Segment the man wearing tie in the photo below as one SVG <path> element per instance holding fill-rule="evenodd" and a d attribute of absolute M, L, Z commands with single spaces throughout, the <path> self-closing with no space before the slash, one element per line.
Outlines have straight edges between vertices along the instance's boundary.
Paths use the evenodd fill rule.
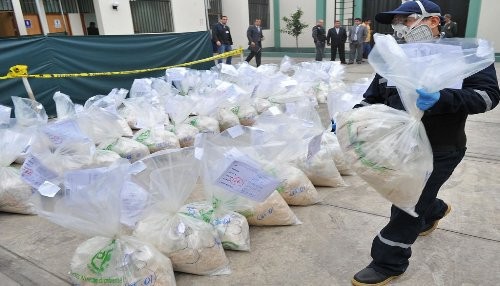
<path fill-rule="evenodd" d="M 345 28 L 340 26 L 340 21 L 336 20 L 334 24 L 334 28 L 329 29 L 327 35 L 327 45 L 330 46 L 331 44 L 331 61 L 335 61 L 336 57 L 337 50 L 338 50 L 339 56 L 342 64 L 346 64 L 345 57 L 345 43 L 347 39 L 347 34 Z"/>
<path fill-rule="evenodd" d="M 348 64 L 353 64 L 356 55 L 356 61 L 358 64 L 362 64 L 363 44 L 366 39 L 367 35 L 367 31 L 365 27 L 361 26 L 361 18 L 355 18 L 354 25 L 350 28 L 349 32 L 350 46 L 349 44 L 350 49 L 349 62 Z"/>
<path fill-rule="evenodd" d="M 250 54 L 248 56 L 245 60 L 246 62 L 250 62 L 253 57 L 255 56 L 256 64 L 257 67 L 259 67 L 261 63 L 261 51 L 262 47 L 261 42 L 264 38 L 262 32 L 261 24 L 261 20 L 260 18 L 256 18 L 254 24 L 254 25 L 249 26 L 247 30 L 247 37 L 249 42 L 249 46 L 248 49 L 250 50 Z"/>

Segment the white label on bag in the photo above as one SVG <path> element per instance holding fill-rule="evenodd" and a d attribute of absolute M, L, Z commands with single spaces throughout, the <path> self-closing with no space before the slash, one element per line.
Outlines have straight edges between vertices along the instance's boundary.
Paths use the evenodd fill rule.
<path fill-rule="evenodd" d="M 47 135 L 51 142 L 57 146 L 61 144 L 65 140 L 72 138 L 82 139 L 87 138 L 81 131 L 76 121 L 72 120 L 64 120 L 66 121 L 57 122 L 53 124 L 47 125 L 42 131 Z"/>
<path fill-rule="evenodd" d="M 244 134 L 244 131 L 241 125 L 237 125 L 233 127 L 227 129 L 227 131 L 232 138 L 235 138 L 240 136 Z"/>
<path fill-rule="evenodd" d="M 104 167 L 105 168 L 85 169 L 66 172 L 64 179 L 65 191 L 66 195 L 70 195 L 74 192 L 79 192 L 92 183 L 104 175 L 109 169 Z"/>
<path fill-rule="evenodd" d="M 131 226 L 135 226 L 147 204 L 149 193 L 147 192 L 138 185 L 129 181 L 124 183 L 121 192 L 121 215 L 120 222 L 126 225 Z"/>
<path fill-rule="evenodd" d="M 282 114 L 281 110 L 277 107 L 275 106 L 273 106 L 269 108 L 268 111 L 271 112 L 272 115 L 277 115 Z"/>
<path fill-rule="evenodd" d="M 21 178 L 30 185 L 35 188 L 37 188 L 41 185 L 46 181 L 49 181 L 57 177 L 57 174 L 45 166 L 35 157 L 30 153 L 25 160 L 20 170 L 21 174 Z"/>
<path fill-rule="evenodd" d="M 277 179 L 266 174 L 260 170 L 246 163 L 239 161 L 233 161 L 229 166 L 216 181 L 215 184 L 220 187 L 231 192 L 234 192 L 253 200 L 261 202 L 265 200 L 281 183 Z"/>
<path fill-rule="evenodd" d="M 50 197 L 54 197 L 60 190 L 59 186 L 56 185 L 48 181 L 45 181 L 43 184 L 42 183 L 38 189 L 38 192 L 43 196 Z"/>
<path fill-rule="evenodd" d="M 309 143 L 308 145 L 308 149 L 307 160 L 311 159 L 312 157 L 320 151 L 321 145 L 322 135 L 323 135 L 322 133 L 318 135 L 313 137 Z"/>

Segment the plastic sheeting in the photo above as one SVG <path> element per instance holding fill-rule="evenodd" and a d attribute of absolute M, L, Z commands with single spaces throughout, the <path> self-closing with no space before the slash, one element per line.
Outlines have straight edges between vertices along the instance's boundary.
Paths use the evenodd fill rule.
<path fill-rule="evenodd" d="M 43 36 L 0 39 L 0 74 L 5 75 L 11 66 L 22 64 L 29 66 L 29 74 L 99 72 L 132 70 L 175 65 L 213 56 L 209 32 L 191 32 L 185 33 L 130 35 L 122 35 L 91 37 Z M 40 79 L 30 78 L 29 81 L 38 102 L 42 103 L 49 115 L 56 115 L 55 102 L 51 99 L 55 92 L 59 91 L 70 95 L 74 103 L 82 104 L 89 98 L 97 94 L 107 94 L 115 87 L 130 89 L 135 78 L 164 76 L 165 71 L 160 71 L 126 75 Z M 0 80 L 0 105 L 12 106 L 11 96 L 28 97 L 21 79 Z M 199 64 L 189 67 L 197 69 L 210 69 L 215 63 L 211 61 L 206 63 Z"/>

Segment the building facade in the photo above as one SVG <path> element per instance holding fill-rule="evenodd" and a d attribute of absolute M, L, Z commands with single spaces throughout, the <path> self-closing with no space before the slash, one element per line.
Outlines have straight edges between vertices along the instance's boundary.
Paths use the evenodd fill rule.
<path fill-rule="evenodd" d="M 264 38 L 263 47 L 282 48 L 295 47 L 295 38 L 279 31 L 284 27 L 283 16 L 289 16 L 299 8 L 304 12 L 301 21 L 309 25 L 298 38 L 299 48 L 313 48 L 311 29 L 315 24 L 317 19 L 325 19 L 325 29 L 332 27 L 334 20 L 339 19 L 343 25 L 351 25 L 354 17 L 373 19 L 376 12 L 397 7 L 401 0 L 374 1 L 370 0 L 316 0 L 312 1 L 290 0 L 0 0 L 0 36 L 5 37 L 44 34 L 86 35 L 89 22 L 96 22 L 100 35 L 122 35 L 142 33 L 186 32 L 209 30 L 222 14 L 227 16 L 235 46 L 247 47 L 246 30 L 256 17 L 262 18 Z M 484 38 L 494 42 L 500 43 L 500 33 L 496 33 L 495 12 L 500 9 L 500 0 L 433 0 L 442 7 L 443 13 L 451 13 L 459 26 L 459 36 Z M 374 31 L 385 33 L 390 32 L 390 26 L 374 24 Z M 500 57 L 500 44 L 495 48 Z"/>

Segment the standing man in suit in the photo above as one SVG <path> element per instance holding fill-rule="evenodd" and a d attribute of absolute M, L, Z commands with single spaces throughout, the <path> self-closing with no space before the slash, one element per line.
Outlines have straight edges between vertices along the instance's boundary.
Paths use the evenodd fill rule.
<path fill-rule="evenodd" d="M 342 64 L 346 64 L 345 55 L 345 45 L 347 38 L 347 33 L 344 27 L 341 27 L 339 19 L 334 22 L 334 28 L 329 29 L 327 35 L 327 45 L 330 46 L 331 44 L 331 61 L 335 61 L 336 57 L 337 50 L 338 50 L 339 56 Z"/>
<path fill-rule="evenodd" d="M 361 18 L 355 18 L 354 25 L 350 28 L 349 33 L 349 38 L 350 42 L 349 47 L 350 47 L 349 64 L 354 64 L 354 59 L 356 56 L 356 62 L 361 65 L 362 61 L 363 49 L 363 44 L 367 36 L 367 32 L 366 28 L 361 25 Z"/>
<path fill-rule="evenodd" d="M 222 16 L 219 22 L 215 24 L 212 32 L 213 42 L 215 42 L 219 54 L 233 50 L 232 49 L 232 45 L 233 43 L 230 31 L 229 26 L 226 25 L 228 20 L 227 16 Z M 226 57 L 226 64 L 231 64 L 232 57 Z M 218 59 L 218 63 L 222 63 L 222 59 Z"/>
<path fill-rule="evenodd" d="M 248 56 L 245 60 L 246 62 L 250 62 L 253 57 L 255 56 L 256 66 L 259 67 L 261 63 L 261 51 L 262 47 L 261 42 L 262 41 L 264 37 L 263 36 L 261 24 L 261 20 L 260 18 L 256 18 L 254 24 L 255 25 L 250 25 L 247 30 L 247 37 L 249 42 L 249 46 L 248 49 L 250 50 L 250 54 Z"/>
<path fill-rule="evenodd" d="M 318 61 L 322 61 L 324 55 L 326 39 L 326 34 L 325 30 L 323 26 L 325 22 L 321 19 L 317 20 L 317 25 L 312 28 L 312 35 L 314 42 L 316 51 L 316 55 L 315 60 Z"/>

